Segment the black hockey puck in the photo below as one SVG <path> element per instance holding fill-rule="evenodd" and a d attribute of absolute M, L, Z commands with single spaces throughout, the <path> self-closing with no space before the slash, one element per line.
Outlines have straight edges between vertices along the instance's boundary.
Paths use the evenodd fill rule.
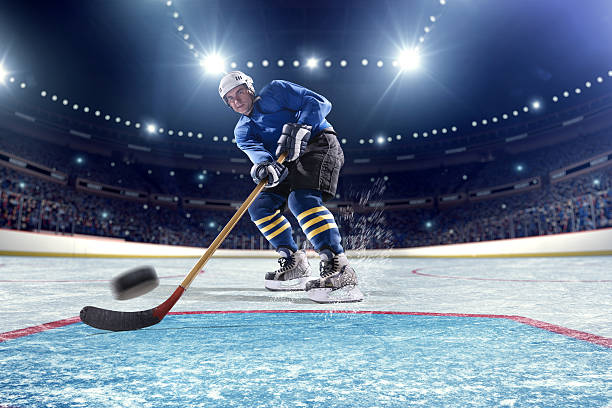
<path fill-rule="evenodd" d="M 114 296 L 117 300 L 125 300 L 134 298 L 148 293 L 159 285 L 159 280 L 153 267 L 149 266 L 142 266 L 127 271 L 113 278 L 112 283 L 112 288 Z"/>

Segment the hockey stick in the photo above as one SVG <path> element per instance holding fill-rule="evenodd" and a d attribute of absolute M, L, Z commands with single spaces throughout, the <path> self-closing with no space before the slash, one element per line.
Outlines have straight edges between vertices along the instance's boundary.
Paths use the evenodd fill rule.
<path fill-rule="evenodd" d="M 154 325 L 161 321 L 180 298 L 198 274 L 202 268 L 221 244 L 253 202 L 266 184 L 266 180 L 262 180 L 239 208 L 233 216 L 189 273 L 168 299 L 156 307 L 148 310 L 132 312 L 124 312 L 105 309 L 92 306 L 85 306 L 80 313 L 81 321 L 89 326 L 100 329 L 114 331 L 131 331 Z M 282 163 L 288 154 L 284 153 L 278 158 L 277 163 Z"/>

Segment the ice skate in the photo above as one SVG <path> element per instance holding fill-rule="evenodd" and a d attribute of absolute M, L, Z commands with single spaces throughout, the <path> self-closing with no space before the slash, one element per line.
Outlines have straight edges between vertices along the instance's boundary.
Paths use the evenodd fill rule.
<path fill-rule="evenodd" d="M 316 279 L 311 276 L 311 269 L 305 251 L 299 250 L 288 256 L 281 257 L 278 261 L 281 267 L 276 271 L 267 273 L 265 277 L 265 285 L 266 289 L 274 291 L 297 291 L 304 290 L 307 282 L 312 279 Z"/>
<path fill-rule="evenodd" d="M 312 280 L 306 284 L 306 292 L 309 298 L 318 303 L 334 303 L 357 302 L 363 300 L 363 295 L 357 286 L 357 277 L 355 271 L 349 264 L 346 255 L 343 253 L 335 255 L 326 249 L 320 252 L 321 259 L 320 264 L 320 279 Z"/>

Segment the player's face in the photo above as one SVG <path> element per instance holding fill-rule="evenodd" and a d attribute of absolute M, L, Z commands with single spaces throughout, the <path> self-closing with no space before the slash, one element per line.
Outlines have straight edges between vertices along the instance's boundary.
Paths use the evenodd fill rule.
<path fill-rule="evenodd" d="M 244 115 L 248 115 L 252 111 L 254 97 L 249 91 L 246 85 L 239 85 L 231 90 L 226 94 L 225 98 L 229 106 L 236 112 Z"/>

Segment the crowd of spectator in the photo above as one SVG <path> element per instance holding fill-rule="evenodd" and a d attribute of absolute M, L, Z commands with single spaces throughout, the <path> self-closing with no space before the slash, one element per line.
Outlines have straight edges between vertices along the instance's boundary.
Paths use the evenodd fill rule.
<path fill-rule="evenodd" d="M 336 214 L 345 244 L 348 249 L 407 247 L 481 241 L 596 229 L 612 226 L 612 168 L 608 167 L 553 184 L 549 180 L 549 172 L 612 149 L 612 139 L 609 131 L 519 155 L 501 154 L 492 161 L 432 169 L 398 173 L 345 176 L 341 178 L 337 201 L 354 203 L 356 208 L 344 207 Z M 199 197 L 242 201 L 254 187 L 250 178 L 242 173 L 223 173 L 213 170 L 187 170 L 140 164 L 128 158 L 82 154 L 69 148 L 27 138 L 0 137 L 0 149 L 30 161 L 67 173 L 70 177 L 68 184 L 56 183 L 0 166 L 0 227 L 33 231 L 45 230 L 65 234 L 84 234 L 119 238 L 132 241 L 203 247 L 209 245 L 231 216 L 229 211 L 186 208 L 181 201 L 167 205 L 104 197 L 77 190 L 74 185 L 74 178 L 82 177 L 111 185 L 128 187 L 151 193 L 171 194 L 180 197 Z M 475 202 L 469 201 L 454 206 L 385 211 L 375 206 L 365 213 L 355 209 L 368 202 L 453 193 L 512 182 L 534 176 L 542 177 L 542 186 L 528 192 Z M 222 245 L 227 248 L 269 248 L 268 244 L 246 215 Z M 288 216 L 293 225 L 296 240 L 307 245 L 294 219 Z"/>

